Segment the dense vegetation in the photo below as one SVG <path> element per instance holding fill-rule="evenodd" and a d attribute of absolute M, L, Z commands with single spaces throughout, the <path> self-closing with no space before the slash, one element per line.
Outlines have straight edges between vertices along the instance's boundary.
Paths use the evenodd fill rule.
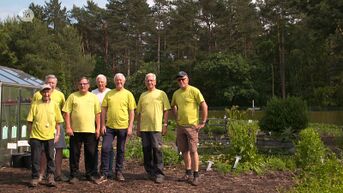
<path fill-rule="evenodd" d="M 56 73 L 60 80 L 59 86 L 68 94 L 73 90 L 73 80 L 81 75 L 95 77 L 99 72 L 111 77 L 117 72 L 122 72 L 129 77 L 128 86 L 138 97 L 142 88 L 142 75 L 149 70 L 158 74 L 159 87 L 171 95 L 176 86 L 173 82 L 173 75 L 180 70 L 186 70 L 191 75 L 191 82 L 202 90 L 210 106 L 227 106 L 231 105 L 250 106 L 253 98 L 257 106 L 264 106 L 271 97 L 299 96 L 306 100 L 309 105 L 323 107 L 343 105 L 342 67 L 343 51 L 343 25 L 342 1 L 261 0 L 256 0 L 254 4 L 249 0 L 202 0 L 198 1 L 186 0 L 155 0 L 154 6 L 149 7 L 145 0 L 109 0 L 105 8 L 98 7 L 95 1 L 88 1 L 84 7 L 75 7 L 71 10 L 66 10 L 58 0 L 49 0 L 43 5 L 31 4 L 30 8 L 36 14 L 33 22 L 22 22 L 12 17 L 0 22 L 0 65 L 21 69 L 40 78 L 49 73 Z"/>

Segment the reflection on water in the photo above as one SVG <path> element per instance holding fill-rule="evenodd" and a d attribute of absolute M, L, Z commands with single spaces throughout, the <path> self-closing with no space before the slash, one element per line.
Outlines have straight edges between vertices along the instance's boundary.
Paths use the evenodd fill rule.
<path fill-rule="evenodd" d="M 317 123 L 323 123 L 339 125 L 343 125 L 343 111 L 312 111 L 308 113 L 309 119 L 310 122 Z M 212 118 L 220 118 L 224 117 L 225 113 L 225 111 L 214 110 L 210 110 L 209 113 L 209 117 Z M 252 112 L 248 114 L 249 119 L 258 120 L 260 120 L 264 113 L 263 111 L 255 111 L 253 114 Z"/>

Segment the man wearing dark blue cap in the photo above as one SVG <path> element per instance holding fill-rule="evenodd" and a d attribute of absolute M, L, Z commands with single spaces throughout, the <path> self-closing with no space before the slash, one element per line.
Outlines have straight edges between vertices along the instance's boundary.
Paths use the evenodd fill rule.
<path fill-rule="evenodd" d="M 176 77 L 178 84 L 180 88 L 174 92 L 172 99 L 171 106 L 173 109 L 175 114 L 177 125 L 177 144 L 178 148 L 182 153 L 185 164 L 186 169 L 186 173 L 180 180 L 189 182 L 196 187 L 199 183 L 199 158 L 197 150 L 198 138 L 198 133 L 200 129 L 204 127 L 207 119 L 208 108 L 203 96 L 199 90 L 195 87 L 189 85 L 189 81 L 188 74 L 183 71 L 179 71 Z M 201 120 L 199 123 L 199 106 L 201 109 Z"/>

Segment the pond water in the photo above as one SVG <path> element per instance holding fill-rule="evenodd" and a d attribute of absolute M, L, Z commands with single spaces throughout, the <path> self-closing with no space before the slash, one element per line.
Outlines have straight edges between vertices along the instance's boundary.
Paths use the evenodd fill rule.
<path fill-rule="evenodd" d="M 343 111 L 311 111 L 308 113 L 309 121 L 309 122 L 316 123 L 322 123 L 339 125 L 343 125 Z M 220 118 L 224 117 L 225 113 L 225 111 L 223 110 L 210 110 L 209 113 L 209 118 Z M 263 115 L 264 115 L 264 111 L 256 111 L 253 113 L 251 113 L 247 116 L 251 119 L 256 120 L 260 120 Z"/>

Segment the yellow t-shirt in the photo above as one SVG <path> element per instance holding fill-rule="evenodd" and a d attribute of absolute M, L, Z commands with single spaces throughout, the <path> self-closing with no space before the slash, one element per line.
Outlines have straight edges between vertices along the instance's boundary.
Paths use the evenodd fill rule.
<path fill-rule="evenodd" d="M 177 124 L 181 126 L 193 125 L 197 125 L 198 124 L 199 114 L 199 107 L 200 103 L 204 101 L 204 98 L 199 89 L 189 85 L 190 86 L 187 86 L 185 90 L 181 89 L 181 88 L 174 92 L 172 99 L 171 106 L 177 106 L 178 111 Z"/>
<path fill-rule="evenodd" d="M 95 118 L 97 114 L 101 112 L 99 101 L 96 95 L 90 92 L 89 92 L 84 95 L 77 91 L 77 92 L 72 93 L 67 99 L 65 104 L 62 110 L 63 112 L 67 112 L 71 114 L 71 126 L 73 130 L 73 132 L 80 132 L 95 133 Z"/>
<path fill-rule="evenodd" d="M 65 101 L 65 97 L 63 93 L 61 91 L 54 89 L 50 96 L 51 100 L 58 104 L 59 108 L 62 109 L 64 105 Z M 42 95 L 41 95 L 40 91 L 38 91 L 34 94 L 32 102 L 37 101 L 42 99 Z"/>
<path fill-rule="evenodd" d="M 140 131 L 154 131 L 161 132 L 162 130 L 163 112 L 170 109 L 170 106 L 168 98 L 165 92 L 161 90 L 157 89 L 156 89 L 152 91 L 147 91 L 142 93 L 139 99 L 137 107 L 137 112 L 141 114 L 141 120 Z"/>
<path fill-rule="evenodd" d="M 54 135 L 55 131 L 56 123 L 61 123 L 63 122 L 63 118 L 60 110 L 58 106 L 58 104 L 53 101 L 48 102 L 50 103 L 45 103 L 41 100 L 39 100 L 32 103 L 31 106 L 27 119 L 28 122 L 32 122 L 32 130 L 30 134 L 30 138 L 33 138 L 41 140 L 49 140 L 54 139 Z"/>
<path fill-rule="evenodd" d="M 110 128 L 117 129 L 127 129 L 129 124 L 129 112 L 130 110 L 134 110 L 136 107 L 136 103 L 134 97 L 132 93 L 126 89 L 122 89 L 118 92 L 115 88 L 107 93 L 102 103 L 102 107 L 107 107 L 107 119 L 106 126 Z"/>

